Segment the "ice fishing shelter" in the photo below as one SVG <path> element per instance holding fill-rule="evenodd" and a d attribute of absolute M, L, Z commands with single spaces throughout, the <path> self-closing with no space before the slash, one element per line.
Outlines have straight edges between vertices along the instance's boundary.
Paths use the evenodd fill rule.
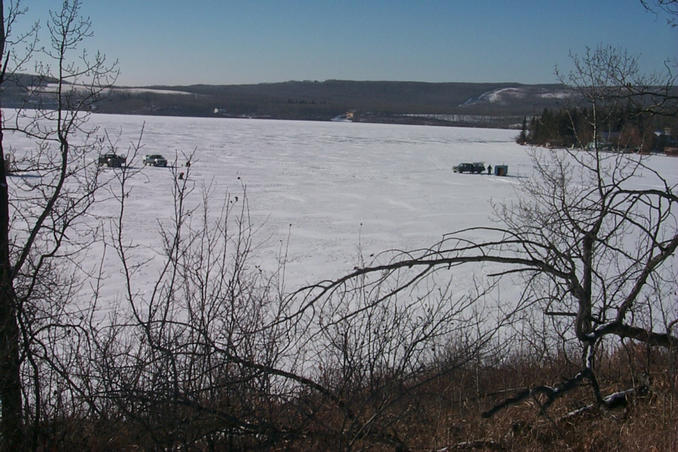
<path fill-rule="evenodd" d="M 507 176 L 508 174 L 508 165 L 495 165 L 494 170 L 494 174 L 497 176 Z"/>

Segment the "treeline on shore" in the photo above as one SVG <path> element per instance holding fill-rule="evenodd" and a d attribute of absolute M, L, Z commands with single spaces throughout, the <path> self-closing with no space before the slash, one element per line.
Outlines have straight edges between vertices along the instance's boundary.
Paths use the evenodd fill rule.
<path fill-rule="evenodd" d="M 601 149 L 606 148 L 628 152 L 663 152 L 678 145 L 675 135 L 678 131 L 678 118 L 669 116 L 653 115 L 636 106 L 627 106 L 623 108 L 600 108 L 596 109 L 575 107 L 556 110 L 545 108 L 539 117 L 524 118 L 520 134 L 517 138 L 517 143 L 548 147 L 559 147 L 563 148 L 596 146 Z"/>

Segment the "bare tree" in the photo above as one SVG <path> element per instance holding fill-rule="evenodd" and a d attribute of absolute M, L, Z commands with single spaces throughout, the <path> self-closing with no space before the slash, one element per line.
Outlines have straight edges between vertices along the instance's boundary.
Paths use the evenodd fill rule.
<path fill-rule="evenodd" d="M 677 20 L 678 20 L 678 0 L 640 0 L 641 5 L 648 11 L 656 14 L 660 11 L 668 15 L 667 22 L 670 26 L 674 27 L 678 26 Z"/>
<path fill-rule="evenodd" d="M 73 307 L 67 303 L 78 281 L 64 264 L 77 262 L 76 254 L 93 239 L 83 219 L 94 200 L 94 194 L 99 186 L 99 172 L 94 163 L 98 143 L 91 128 L 84 127 L 87 113 L 99 93 L 114 80 L 116 73 L 100 54 L 76 53 L 91 34 L 90 21 L 79 17 L 80 1 L 64 1 L 61 9 L 51 13 L 47 23 L 48 43 L 41 48 L 36 47 L 38 26 L 33 26 L 25 35 L 13 36 L 15 25 L 25 10 L 19 1 L 0 2 L 3 22 L 0 43 L 2 58 L 0 84 L 17 83 L 21 71 L 34 62 L 42 77 L 33 77 L 36 98 L 45 100 L 45 109 L 3 111 L 0 141 L 0 158 L 7 158 L 4 136 L 9 133 L 22 136 L 35 144 L 32 149 L 23 149 L 19 158 L 22 171 L 10 179 L 5 167 L 0 168 L 0 380 L 0 402 L 2 406 L 1 436 L 4 449 L 21 448 L 25 443 L 23 402 L 36 421 L 41 418 L 43 390 L 39 374 L 43 365 L 50 365 L 56 355 L 50 340 L 72 328 Z"/>
<path fill-rule="evenodd" d="M 256 247 L 245 188 L 237 195 L 226 195 L 221 206 L 214 201 L 220 194 L 195 188 L 191 170 L 198 162 L 188 168 L 173 167 L 168 174 L 173 184 L 174 216 L 160 221 L 160 246 L 153 266 L 159 271 L 151 283 L 138 280 L 137 273 L 150 265 L 126 229 L 127 201 L 135 195 L 132 179 L 135 169 L 121 168 L 114 200 L 120 210 L 107 229 L 109 248 L 116 251 L 125 280 L 122 305 L 106 320 L 92 313 L 86 340 L 76 334 L 64 341 L 78 361 L 69 361 L 78 392 L 64 397 L 74 404 L 86 404 L 95 417 L 104 416 L 120 424 L 140 447 L 219 447 L 242 448 L 278 445 L 292 441 L 310 447 L 339 447 L 348 450 L 376 444 L 406 448 L 407 440 L 403 435 L 415 414 L 412 393 L 430 381 L 476 361 L 488 350 L 496 329 L 473 306 L 484 292 L 455 293 L 450 286 L 415 284 L 391 297 L 385 285 L 372 288 L 361 282 L 336 293 L 311 308 L 306 304 L 313 293 L 305 290 L 289 295 L 284 292 L 284 246 L 277 271 L 266 271 L 257 265 L 254 254 Z M 138 142 L 127 155 L 137 155 Z"/>
<path fill-rule="evenodd" d="M 444 240 L 430 248 L 401 254 L 394 259 L 361 267 L 344 277 L 317 285 L 307 306 L 312 306 L 357 280 L 373 288 L 396 280 L 395 287 L 382 296 L 394 296 L 407 287 L 445 272 L 453 276 L 460 266 L 491 265 L 491 271 L 485 270 L 486 277 L 495 284 L 498 278 L 519 278 L 524 288 L 519 300 L 502 300 L 508 317 L 515 317 L 523 310 L 536 308 L 552 321 L 551 342 L 566 341 L 578 347 L 580 371 L 560 385 L 538 387 L 522 392 L 507 402 L 512 403 L 537 394 L 544 396 L 543 409 L 583 381 L 590 381 L 596 403 L 610 405 L 615 402 L 602 394 L 596 378 L 596 356 L 604 341 L 630 339 L 654 346 L 673 348 L 678 345 L 678 337 L 675 333 L 678 316 L 672 296 L 677 289 L 675 277 L 675 252 L 678 247 L 677 187 L 646 165 L 645 156 L 621 153 L 626 147 L 621 145 L 608 152 L 595 139 L 591 147 L 583 141 L 577 150 L 533 151 L 534 173 L 522 185 L 520 201 L 497 209 L 501 226 L 474 228 L 449 234 Z M 575 59 L 575 69 L 570 76 L 571 85 L 586 96 L 594 112 L 591 125 L 594 130 L 603 130 L 605 108 L 647 95 L 639 86 L 618 85 L 638 74 L 635 60 L 611 48 L 601 48 Z M 664 108 L 673 99 L 665 97 L 660 104 L 652 104 L 652 108 Z M 489 415 L 508 405 L 503 404 L 485 413 Z M 653 179 L 649 184 L 642 182 L 641 176 Z"/>
<path fill-rule="evenodd" d="M 609 123 L 610 115 L 621 109 L 633 110 L 628 114 L 652 116 L 675 117 L 678 112 L 678 94 L 675 87 L 676 76 L 671 67 L 677 63 L 666 61 L 665 74 L 645 74 L 641 71 L 637 57 L 630 54 L 625 50 L 610 46 L 599 45 L 595 48 L 586 48 L 582 55 L 570 54 L 574 69 L 565 74 L 556 68 L 556 75 L 562 83 L 574 89 L 583 99 L 592 112 L 590 124 L 596 134 L 600 134 Z"/>
<path fill-rule="evenodd" d="M 264 447 L 292 441 L 318 447 L 333 445 L 348 450 L 374 444 L 407 448 L 402 432 L 415 411 L 412 395 L 430 380 L 485 359 L 497 340 L 511 335 L 505 328 L 521 329 L 521 314 L 537 317 L 552 328 L 536 340 L 546 355 L 551 344 L 565 343 L 578 352 L 578 372 L 557 386 L 540 385 L 521 392 L 485 413 L 489 415 L 530 395 L 542 395 L 543 409 L 587 379 L 599 404 L 613 404 L 601 392 L 596 377 L 596 358 L 605 340 L 631 339 L 660 347 L 676 347 L 675 276 L 671 269 L 678 244 L 675 188 L 639 156 L 604 152 L 595 138 L 592 147 L 580 139 L 580 149 L 534 153 L 535 176 L 524 183 L 521 201 L 497 210 L 501 226 L 457 231 L 429 249 L 384 253 L 339 279 L 322 282 L 289 295 L 284 292 L 284 252 L 278 272 L 266 273 L 252 259 L 254 244 L 246 195 L 226 196 L 217 214 L 211 216 L 211 190 L 195 191 L 189 167 L 180 179 L 176 165 L 173 170 L 174 217 L 160 223 L 159 271 L 151 285 L 135 277 L 149 263 L 135 255 L 136 244 L 127 235 L 125 220 L 133 167 L 115 172 L 110 194 L 120 210 L 104 233 L 85 219 L 104 181 L 92 157 L 101 147 L 117 147 L 85 127 L 86 112 L 114 73 L 101 56 L 69 56 L 91 34 L 89 22 L 78 19 L 80 3 L 76 0 L 49 16 L 50 45 L 44 55 L 53 65 L 38 65 L 45 76 L 53 66 L 56 83 L 33 92 L 49 108 L 30 115 L 22 108 L 11 118 L 3 118 L 2 133 L 22 134 L 37 143 L 35 149 L 21 156 L 21 169 L 31 177 L 11 177 L 0 168 L 0 393 L 3 447 L 20 449 L 27 444 L 25 423 L 32 420 L 34 449 L 46 436 L 39 426 L 60 418 L 95 419 L 130 433 L 120 444 L 155 448 Z M 569 81 L 592 103 L 594 138 L 602 131 L 605 109 L 616 102 L 634 101 L 647 112 L 666 115 L 675 104 L 670 94 L 656 96 L 656 82 L 639 78 L 635 61 L 606 47 L 577 58 Z M 125 280 L 121 306 L 104 319 L 97 312 L 102 273 L 92 275 L 93 302 L 81 307 L 70 302 L 82 289 L 77 252 L 90 247 L 95 237 L 103 237 L 118 257 Z M 27 63 L 36 52 L 32 33 L 18 38 L 30 44 L 27 57 L 8 54 L 12 25 L 23 9 L 11 3 L 0 38 L 3 60 L 0 82 Z M 455 272 L 466 265 L 487 276 L 459 292 Z M 517 300 L 492 299 L 504 279 L 523 285 Z M 641 173 L 656 180 L 650 188 L 639 183 Z M 140 141 L 130 146 L 130 162 L 142 147 Z M 0 138 L 0 158 L 5 156 L 4 141 Z M 671 92 L 673 77 L 663 85 Z"/>
<path fill-rule="evenodd" d="M 252 263 L 253 238 L 245 193 L 227 198 L 216 217 L 210 216 L 208 189 L 197 206 L 189 167 L 180 179 L 174 167 L 174 218 L 160 224 L 162 268 L 150 286 L 135 277 L 147 262 L 134 259 L 135 244 L 126 236 L 125 212 L 132 166 L 103 174 L 94 162 L 99 150 L 117 147 L 115 140 L 100 137 L 84 122 L 93 102 L 115 74 L 100 56 L 70 55 L 91 34 L 89 22 L 78 19 L 79 2 L 64 2 L 62 10 L 49 16 L 50 45 L 42 56 L 53 63 L 36 65 L 46 78 L 34 82 L 31 100 L 39 99 L 42 110 L 22 109 L 4 118 L 2 133 L 21 135 L 36 146 L 17 154 L 19 171 L 1 174 L 6 197 L 2 244 L 6 249 L 3 262 L 2 335 L 2 436 L 5 448 L 55 443 L 49 427 L 61 433 L 62 445 L 87 446 L 77 425 L 84 420 L 103 423 L 102 431 L 111 431 L 116 424 L 133 433 L 120 444 L 136 443 L 154 447 L 261 446 L 296 439 L 310 443 L 342 444 L 347 450 L 368 443 L 404 445 L 398 432 L 408 408 L 406 396 L 432 376 L 428 366 L 439 353 L 447 356 L 448 367 L 440 366 L 437 376 L 476 358 L 493 334 L 491 328 L 475 333 L 479 318 L 468 312 L 466 323 L 452 321 L 482 293 L 459 296 L 435 286 L 413 285 L 398 298 L 361 286 L 335 294 L 320 310 L 308 309 L 306 292 L 284 295 L 284 265 L 271 275 Z M 103 237 L 118 256 L 125 278 L 124 304 L 104 318 L 98 310 L 103 271 L 90 273 L 91 281 L 83 281 L 78 255 Z M 113 198 L 121 212 L 106 232 L 96 228 L 87 216 L 92 205 L 103 197 Z M 84 306 L 73 302 L 89 283 L 95 294 Z M 20 67 L 13 67 L 6 52 L 2 57 L 8 72 L 18 73 Z M 129 149 L 130 164 L 142 146 L 138 141 Z M 18 3 L 12 3 L 13 19 L 22 11 Z M 37 52 L 19 60 L 24 64 L 37 58 Z M 50 67 L 57 75 L 49 85 Z M 102 192 L 103 185 L 120 190 Z"/>

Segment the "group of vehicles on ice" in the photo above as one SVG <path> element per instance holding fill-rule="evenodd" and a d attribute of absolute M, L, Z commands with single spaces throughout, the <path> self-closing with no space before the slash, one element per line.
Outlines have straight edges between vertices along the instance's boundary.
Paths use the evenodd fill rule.
<path fill-rule="evenodd" d="M 98 159 L 98 166 L 117 167 L 123 167 L 126 163 L 126 157 L 115 153 L 106 153 L 100 155 Z M 144 166 L 149 165 L 159 167 L 166 167 L 168 163 L 166 158 L 159 154 L 146 154 L 143 160 Z"/>
<path fill-rule="evenodd" d="M 487 174 L 493 174 L 492 169 L 492 165 L 485 166 L 484 162 L 463 162 L 453 167 L 453 172 L 458 173 L 462 173 L 479 174 L 487 171 Z M 117 167 L 123 167 L 126 163 L 126 157 L 115 153 L 106 153 L 99 156 L 98 161 L 98 166 Z M 168 163 L 166 158 L 159 154 L 146 154 L 143 159 L 144 166 L 166 167 Z M 503 176 L 507 175 L 508 165 L 496 165 L 494 169 L 494 175 Z"/>
<path fill-rule="evenodd" d="M 508 172 L 508 165 L 496 165 L 493 173 L 493 168 L 491 164 L 485 167 L 484 162 L 473 162 L 471 163 L 465 162 L 457 165 L 453 167 L 453 172 L 463 173 L 467 172 L 473 174 L 479 174 L 487 171 L 487 175 L 492 174 L 499 176 L 506 176 Z"/>
<path fill-rule="evenodd" d="M 112 152 L 110 153 L 100 154 L 97 160 L 98 166 L 113 167 L 120 168 L 126 166 L 126 156 L 120 155 Z M 159 154 L 148 154 L 144 156 L 143 162 L 144 166 L 148 165 L 158 167 L 167 167 L 168 163 L 167 159 Z M 3 164 L 6 174 L 17 172 L 21 172 L 21 170 L 16 167 L 18 166 L 13 154 L 7 153 L 6 152 Z"/>

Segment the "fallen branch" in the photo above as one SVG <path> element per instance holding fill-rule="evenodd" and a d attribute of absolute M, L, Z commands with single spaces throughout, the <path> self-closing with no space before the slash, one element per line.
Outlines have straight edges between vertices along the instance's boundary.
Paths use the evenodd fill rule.
<path fill-rule="evenodd" d="M 543 386 L 539 386 L 532 388 L 528 388 L 523 390 L 514 396 L 505 400 L 501 403 L 482 413 L 482 418 L 489 418 L 499 411 L 512 405 L 519 403 L 528 398 L 541 394 L 546 396 L 548 400 L 541 406 L 544 412 L 554 401 L 579 385 L 584 378 L 590 378 L 591 373 L 589 369 L 584 369 L 578 373 L 574 377 L 555 387 Z"/>
<path fill-rule="evenodd" d="M 568 413 L 559 419 L 560 421 L 570 419 L 591 410 L 597 406 L 601 405 L 609 410 L 627 406 L 632 396 L 637 395 L 642 395 L 647 393 L 648 387 L 643 385 L 638 387 L 632 388 L 626 390 L 613 393 L 607 396 L 602 399 L 602 404 L 590 404 Z"/>

